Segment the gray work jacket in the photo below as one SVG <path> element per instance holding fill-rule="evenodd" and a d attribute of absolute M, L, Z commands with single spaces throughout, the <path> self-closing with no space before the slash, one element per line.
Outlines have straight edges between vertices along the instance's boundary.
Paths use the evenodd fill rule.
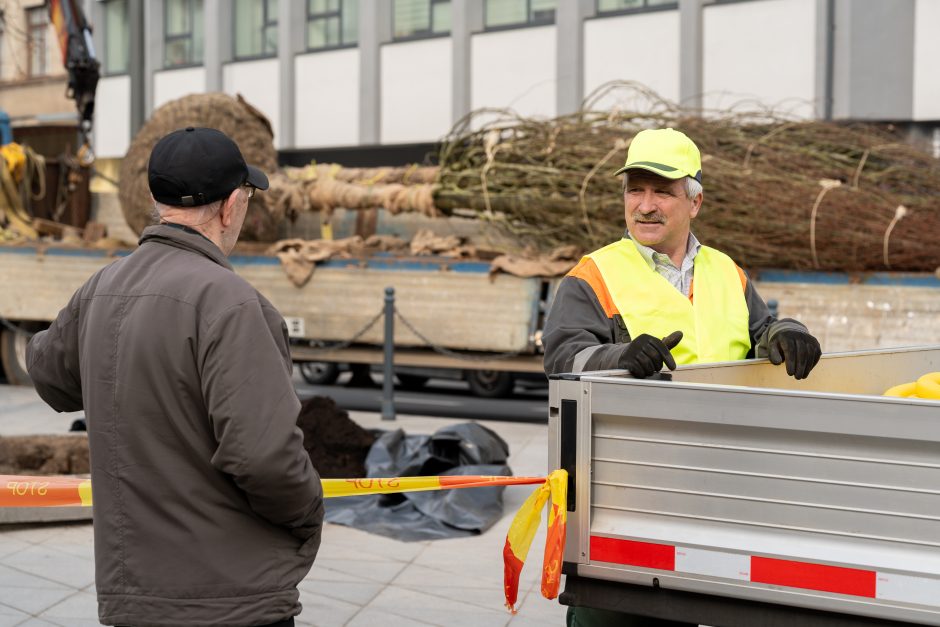
<path fill-rule="evenodd" d="M 138 250 L 98 271 L 77 291 L 49 329 L 33 337 L 27 348 L 27 367 L 41 397 L 57 411 L 85 410 L 88 427 L 94 507 L 94 541 L 99 617 L 104 624 L 157 625 L 260 625 L 297 615 L 301 609 L 297 585 L 310 569 L 319 546 L 323 513 L 321 481 L 302 445 L 303 435 L 296 425 L 300 405 L 292 384 L 286 324 L 273 306 L 236 273 L 218 247 L 197 233 L 162 225 L 145 229 Z"/>

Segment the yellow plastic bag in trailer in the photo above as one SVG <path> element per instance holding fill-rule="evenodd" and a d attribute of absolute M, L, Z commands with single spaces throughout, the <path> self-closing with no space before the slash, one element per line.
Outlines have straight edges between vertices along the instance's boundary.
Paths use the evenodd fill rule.
<path fill-rule="evenodd" d="M 932 372 L 919 377 L 917 381 L 894 386 L 885 391 L 883 395 L 895 397 L 940 400 L 940 372 Z"/>

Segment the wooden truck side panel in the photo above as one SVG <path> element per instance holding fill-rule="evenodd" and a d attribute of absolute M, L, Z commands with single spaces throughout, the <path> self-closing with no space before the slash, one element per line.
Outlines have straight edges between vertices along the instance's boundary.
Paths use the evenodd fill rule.
<path fill-rule="evenodd" d="M 234 269 L 264 295 L 288 318 L 300 320 L 301 336 L 323 342 L 341 342 L 349 339 L 382 310 L 385 286 L 396 288 L 396 308 L 419 332 L 436 345 L 455 350 L 535 353 L 534 337 L 539 319 L 542 281 L 500 274 L 490 277 L 488 264 L 433 258 L 400 262 L 391 259 L 345 260 L 327 262 L 317 267 L 308 283 L 300 288 L 290 283 L 276 257 L 256 255 L 236 255 L 231 258 Z M 10 320 L 53 320 L 70 297 L 93 273 L 116 259 L 106 251 L 30 246 L 0 246 L 0 283 L 3 287 L 0 317 Z M 396 346 L 423 347 L 426 343 L 403 324 L 396 325 Z M 379 323 L 361 337 L 360 343 L 381 345 L 383 328 Z"/>

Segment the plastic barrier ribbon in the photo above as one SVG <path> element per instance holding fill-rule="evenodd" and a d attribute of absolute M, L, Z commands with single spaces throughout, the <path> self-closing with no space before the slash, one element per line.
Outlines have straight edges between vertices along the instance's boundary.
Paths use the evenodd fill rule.
<path fill-rule="evenodd" d="M 504 561 L 504 589 L 506 606 L 514 615 L 518 594 L 519 580 L 526 557 L 539 525 L 542 508 L 549 502 L 548 527 L 543 564 L 541 592 L 546 599 L 555 599 L 558 594 L 566 534 L 567 494 L 568 473 L 564 470 L 554 470 L 545 481 L 525 502 L 517 513 L 508 531 L 503 553 Z"/>
<path fill-rule="evenodd" d="M 507 608 L 515 614 L 520 575 L 528 552 L 539 525 L 541 510 L 549 502 L 548 529 L 543 564 L 541 590 L 544 597 L 554 599 L 558 594 L 566 533 L 567 485 L 567 471 L 555 470 L 547 477 L 472 476 L 441 476 L 345 479 L 321 479 L 325 498 L 374 494 L 513 485 L 541 484 L 526 500 L 514 518 L 508 531 L 503 552 L 504 564 L 504 589 Z M 0 475 L 0 507 L 29 507 L 92 506 L 91 480 L 71 477 L 53 476 L 48 477 Z"/>
<path fill-rule="evenodd" d="M 321 479 L 325 498 L 374 494 L 381 494 L 450 489 L 514 485 L 545 484 L 546 477 L 476 476 L 426 476 L 418 477 L 339 479 Z M 66 506 L 92 506 L 91 484 L 90 480 L 71 477 L 60 477 L 16 476 L 0 475 L 0 484 L 3 488 L 0 494 L 0 507 L 43 507 Z"/>
<path fill-rule="evenodd" d="M 90 506 L 92 502 L 90 480 L 69 477 L 8 476 L 0 474 L 0 485 L 2 489 L 0 493 L 0 507 Z"/>

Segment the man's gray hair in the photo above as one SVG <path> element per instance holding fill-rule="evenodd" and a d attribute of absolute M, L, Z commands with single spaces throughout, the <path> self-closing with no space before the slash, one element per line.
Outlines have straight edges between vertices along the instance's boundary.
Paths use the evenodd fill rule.
<path fill-rule="evenodd" d="M 691 200 L 695 198 L 698 194 L 703 193 L 703 186 L 699 181 L 692 177 L 688 176 L 684 178 L 687 197 Z M 626 193 L 628 182 L 629 172 L 625 172 L 623 178 L 622 193 Z"/>
<path fill-rule="evenodd" d="M 220 200 L 204 205 L 185 209 L 189 215 L 190 211 L 194 224 L 202 224 L 211 220 L 220 209 L 223 201 Z M 167 212 L 181 208 L 167 205 L 154 200 L 151 216 L 153 224 L 159 223 Z"/>

